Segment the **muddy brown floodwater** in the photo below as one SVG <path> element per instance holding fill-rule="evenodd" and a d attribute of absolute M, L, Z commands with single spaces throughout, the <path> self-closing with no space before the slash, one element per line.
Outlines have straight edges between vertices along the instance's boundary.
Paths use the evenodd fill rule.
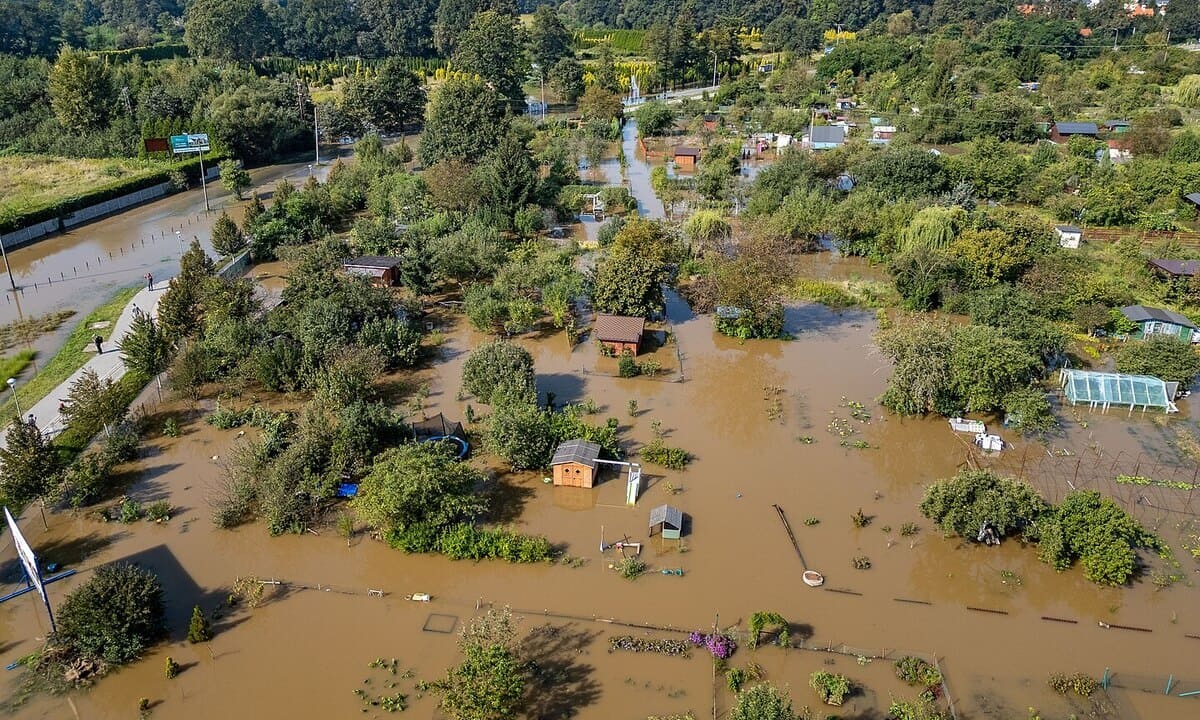
<path fill-rule="evenodd" d="M 578 566 L 456 562 L 434 556 L 407 556 L 359 534 L 349 544 L 329 527 L 314 535 L 269 538 L 261 524 L 220 532 L 210 522 L 205 497 L 237 435 L 192 419 L 179 439 L 154 437 L 132 471 L 140 476 L 131 494 L 144 502 L 164 498 L 179 509 L 168 524 L 105 525 L 83 515 L 52 514 L 48 533 L 31 517 L 23 525 L 42 556 L 82 570 L 80 576 L 49 586 L 55 603 L 99 564 L 121 559 L 145 561 L 166 582 L 171 638 L 141 661 L 68 698 L 35 698 L 14 715 L 21 718 L 132 718 L 139 697 L 155 702 L 154 717 L 370 717 L 353 691 L 407 693 L 412 717 L 437 717 L 435 698 L 416 691 L 416 679 L 435 680 L 457 659 L 453 630 L 488 605 L 509 605 L 517 611 L 530 648 L 558 677 L 536 700 L 533 717 L 632 718 L 690 711 L 701 719 L 727 712 L 733 698 L 700 651 L 687 659 L 608 651 L 610 636 L 668 636 L 592 620 L 598 618 L 692 630 L 746 623 L 753 611 L 775 610 L 790 620 L 809 649 L 740 648 L 730 664 L 757 663 L 802 706 L 818 707 L 807 676 L 821 669 L 844 673 L 864 689 L 838 711 L 845 717 L 882 718 L 892 697 L 912 698 L 883 657 L 912 652 L 940 657 L 959 718 L 1025 718 L 1030 706 L 1055 719 L 1088 710 L 1047 690 L 1048 673 L 1080 671 L 1099 679 L 1107 667 L 1129 682 L 1180 682 L 1172 693 L 1200 689 L 1193 666 L 1200 645 L 1194 563 L 1183 561 L 1186 580 L 1158 593 L 1147 576 L 1125 589 L 1098 588 L 1078 568 L 1058 574 L 1015 541 L 992 549 L 941 537 L 916 510 L 925 483 L 955 473 L 969 446 L 941 420 L 889 417 L 877 404 L 890 370 L 873 349 L 874 315 L 808 305 L 788 307 L 786 323 L 795 340 L 739 343 L 714 333 L 710 317 L 695 316 L 673 295 L 667 308 L 682 363 L 682 381 L 619 378 L 589 340 L 570 348 L 555 330 L 518 339 L 534 356 L 540 392 L 554 392 L 558 402 L 593 400 L 601 407 L 594 422 L 617 417 L 628 451 L 652 440 L 651 423 L 660 421 L 668 444 L 688 449 L 696 458 L 682 473 L 646 465 L 647 485 L 634 509 L 624 505 L 624 480 L 609 473 L 592 491 L 550 487 L 538 474 L 505 474 L 492 459 L 478 454 L 471 462 L 491 468 L 510 489 L 512 524 L 524 532 L 544 534 L 581 562 Z M 425 411 L 462 419 L 471 400 L 458 400 L 462 364 L 468 351 L 486 340 L 460 317 L 439 312 L 434 318 L 446 337 L 437 363 L 408 379 L 431 384 Z M 1162 440 L 1162 427 L 1147 419 L 1081 412 L 1052 448 L 1136 454 Z M 182 641 L 193 604 L 213 607 L 225 598 L 236 576 L 251 574 L 295 584 L 267 591 L 267 603 L 220 618 L 212 642 L 194 647 Z M 36 600 L 28 595 L 0 607 L 0 648 L 8 663 L 36 648 L 48 626 Z M 1161 688 L 1149 693 L 1114 689 L 1115 718 L 1196 718 L 1197 698 L 1164 697 Z M 602 538 L 644 542 L 649 573 L 631 583 L 607 568 L 616 556 L 599 551 Z M 689 530 L 681 542 L 647 538 L 648 511 L 667 501 L 687 513 Z M 773 509 L 784 508 L 809 566 L 825 574 L 826 587 L 814 589 L 801 583 L 801 565 Z M 842 259 L 830 275 L 870 274 L 854 260 Z M 1017 442 L 1012 458 L 1047 455 L 1044 446 Z M 367 666 L 379 657 L 398 659 L 397 676 Z M 185 668 L 174 681 L 162 677 L 167 655 Z M 863 658 L 810 649 L 846 645 Z M 872 522 L 857 530 L 849 519 L 859 508 Z M 430 604 L 408 602 L 405 594 L 431 593 Z M 855 556 L 870 557 L 870 570 L 853 569 Z M 852 402 L 861 403 L 870 420 L 852 417 Z M 922 527 L 914 536 L 899 534 L 907 521 Z M 3 690 L 12 691 L 16 673 L 6 673 Z M 639 402 L 636 418 L 626 412 L 629 399 Z"/>

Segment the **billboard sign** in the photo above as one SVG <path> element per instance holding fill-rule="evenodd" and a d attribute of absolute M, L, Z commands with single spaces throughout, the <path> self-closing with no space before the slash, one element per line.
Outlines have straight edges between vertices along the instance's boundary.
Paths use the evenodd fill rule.
<path fill-rule="evenodd" d="M 36 588 L 44 603 L 49 607 L 48 600 L 39 570 L 37 560 L 31 548 L 21 533 L 9 509 L 5 507 L 4 512 L 9 529 L 12 534 L 14 545 L 29 582 Z"/>
<path fill-rule="evenodd" d="M 207 133 L 194 134 L 174 135 L 170 137 L 170 144 L 172 152 L 176 154 L 196 152 L 206 152 L 210 150 L 209 137 Z"/>

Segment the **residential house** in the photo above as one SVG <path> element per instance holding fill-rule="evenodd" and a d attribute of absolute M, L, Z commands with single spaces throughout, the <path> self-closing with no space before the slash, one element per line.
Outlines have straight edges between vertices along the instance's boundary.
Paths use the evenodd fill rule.
<path fill-rule="evenodd" d="M 1075 226 L 1067 225 L 1055 225 L 1054 230 L 1061 247 L 1069 249 L 1078 249 L 1081 243 L 1083 233 L 1081 229 Z"/>
<path fill-rule="evenodd" d="M 561 443 L 556 449 L 551 462 L 553 485 L 586 488 L 594 487 L 600 449 L 600 445 L 581 439 L 573 439 Z"/>
<path fill-rule="evenodd" d="M 808 138 L 808 145 L 811 150 L 820 150 L 835 149 L 845 144 L 846 133 L 844 128 L 837 126 L 821 125 L 823 126 L 812 126 Z"/>
<path fill-rule="evenodd" d="M 1156 335 L 1165 335 L 1174 337 L 1187 342 L 1195 342 L 1200 341 L 1200 335 L 1197 331 L 1197 326 L 1188 318 L 1178 313 L 1166 309 L 1149 307 L 1141 305 L 1133 305 L 1121 308 L 1121 313 L 1129 320 L 1138 325 L 1138 330 L 1134 334 L 1135 338 L 1143 339 Z"/>
<path fill-rule="evenodd" d="M 363 276 L 371 279 L 372 284 L 388 287 L 396 285 L 399 280 L 399 268 L 401 260 L 397 258 L 378 256 L 363 256 L 344 261 L 343 268 L 347 273 Z"/>
<path fill-rule="evenodd" d="M 1055 122 L 1050 129 L 1050 139 L 1056 143 L 1065 143 L 1072 137 L 1078 136 L 1087 137 L 1094 139 L 1098 138 L 1099 130 L 1095 123 L 1085 122 Z"/>
<path fill-rule="evenodd" d="M 617 356 L 627 352 L 637 356 L 640 347 L 640 343 L 644 333 L 645 319 L 640 317 L 633 317 L 598 313 L 596 317 L 593 330 L 593 337 Z"/>
<path fill-rule="evenodd" d="M 677 146 L 674 150 L 673 158 L 677 169 L 684 170 L 694 170 L 699 161 L 701 152 L 698 148 L 686 146 Z"/>

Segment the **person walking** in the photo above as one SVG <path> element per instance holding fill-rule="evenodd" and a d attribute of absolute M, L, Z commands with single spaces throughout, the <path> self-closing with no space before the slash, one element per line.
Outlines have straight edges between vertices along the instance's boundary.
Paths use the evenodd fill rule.
<path fill-rule="evenodd" d="M 145 276 L 147 283 L 147 290 L 153 290 L 153 278 L 152 274 L 148 272 Z"/>
<path fill-rule="evenodd" d="M 103 350 L 102 348 L 103 342 L 103 338 L 98 335 L 94 337 L 94 343 L 97 350 L 97 354 L 103 354 Z"/>

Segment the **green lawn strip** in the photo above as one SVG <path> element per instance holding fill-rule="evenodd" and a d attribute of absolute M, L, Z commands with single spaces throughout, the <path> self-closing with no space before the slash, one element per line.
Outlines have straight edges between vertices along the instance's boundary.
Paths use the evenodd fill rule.
<path fill-rule="evenodd" d="M 110 341 L 111 327 L 103 330 L 91 330 L 90 326 L 98 322 L 107 321 L 114 324 L 125 307 L 140 289 L 139 285 L 118 290 L 112 299 L 97 308 L 77 324 L 58 353 L 27 381 L 19 383 L 17 387 L 21 407 L 26 410 L 45 397 L 87 362 L 90 355 L 84 351 L 98 333 Z M 15 410 L 10 393 L 5 393 L 5 398 L 0 407 L 0 417 L 11 417 Z"/>
<path fill-rule="evenodd" d="M 0 382 L 17 377 L 32 361 L 36 353 L 31 350 L 22 350 L 11 356 L 0 358 Z"/>

